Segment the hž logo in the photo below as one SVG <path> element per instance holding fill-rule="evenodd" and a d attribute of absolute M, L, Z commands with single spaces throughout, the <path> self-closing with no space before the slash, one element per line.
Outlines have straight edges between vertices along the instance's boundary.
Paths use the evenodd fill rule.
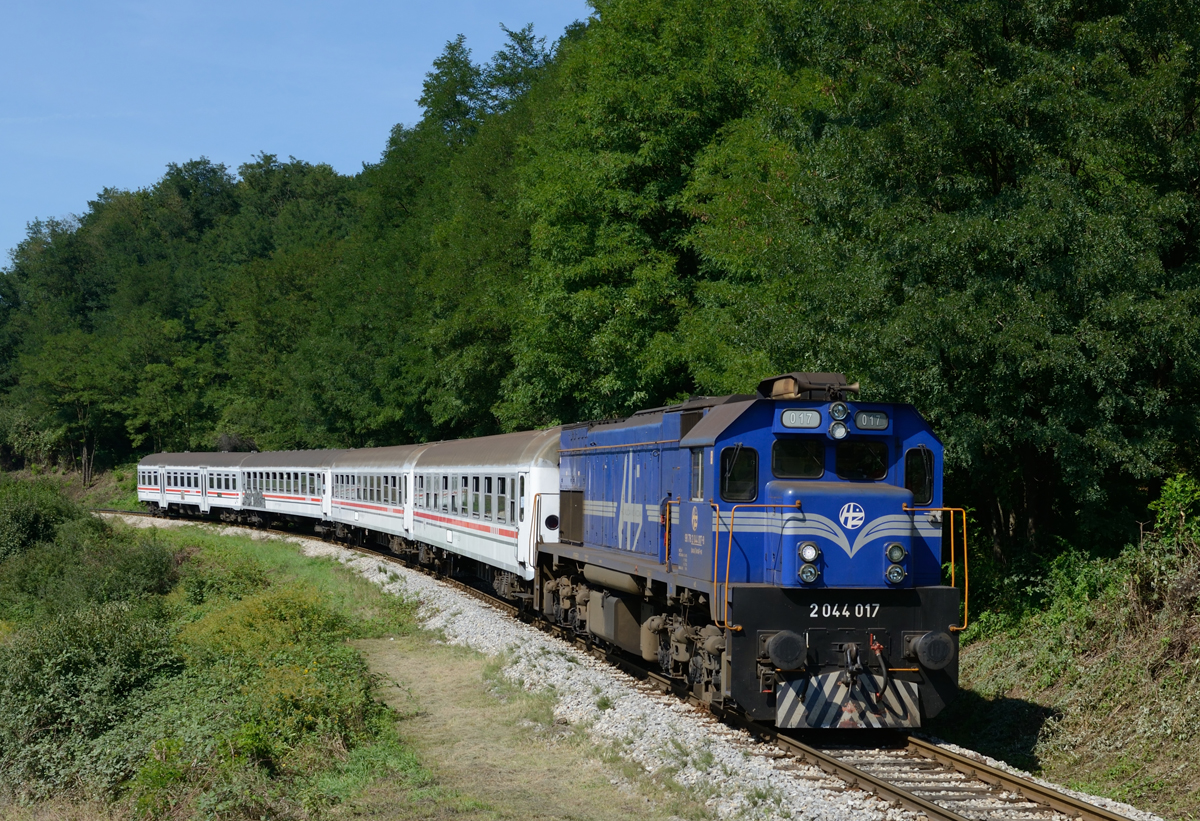
<path fill-rule="evenodd" d="M 861 505 L 851 502 L 843 506 L 839 513 L 839 519 L 843 528 L 850 530 L 854 530 L 862 526 L 865 520 L 865 512 Z"/>
<path fill-rule="evenodd" d="M 696 531 L 698 527 L 698 508 L 693 507 L 691 518 L 691 527 L 693 531 Z"/>

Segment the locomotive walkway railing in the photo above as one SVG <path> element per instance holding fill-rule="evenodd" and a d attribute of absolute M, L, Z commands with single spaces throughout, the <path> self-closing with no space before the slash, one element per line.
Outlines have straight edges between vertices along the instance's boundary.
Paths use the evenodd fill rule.
<path fill-rule="evenodd" d="M 951 586 L 956 586 L 955 534 L 954 521 L 956 513 L 961 514 L 964 576 L 963 622 L 961 626 L 949 625 L 949 630 L 953 632 L 960 632 L 967 629 L 969 613 L 969 566 L 967 554 L 967 514 L 965 509 L 944 507 L 916 508 L 903 504 L 902 509 L 907 512 L 913 513 L 934 512 L 948 512 L 950 516 L 949 528 L 950 544 Z"/>

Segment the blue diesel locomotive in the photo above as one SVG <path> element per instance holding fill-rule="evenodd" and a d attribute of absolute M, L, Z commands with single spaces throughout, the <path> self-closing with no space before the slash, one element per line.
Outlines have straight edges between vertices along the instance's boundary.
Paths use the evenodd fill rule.
<path fill-rule="evenodd" d="M 755 396 L 702 397 L 616 419 L 466 441 L 326 453 L 319 458 L 297 454 L 158 454 L 143 461 L 139 488 L 152 506 L 242 521 L 308 520 L 321 532 L 368 541 L 483 582 L 583 636 L 641 656 L 712 704 L 729 704 L 782 728 L 915 727 L 940 712 L 957 691 L 960 591 L 943 583 L 943 536 L 942 445 L 910 405 L 851 401 L 858 389 L 836 373 L 792 373 L 762 381 Z M 170 482 L 186 480 L 196 498 L 171 493 Z M 290 458 L 302 471 L 257 470 L 265 465 L 283 468 Z M 307 507 L 301 511 L 290 492 L 295 480 Z M 213 473 L 220 491 L 210 497 Z"/>

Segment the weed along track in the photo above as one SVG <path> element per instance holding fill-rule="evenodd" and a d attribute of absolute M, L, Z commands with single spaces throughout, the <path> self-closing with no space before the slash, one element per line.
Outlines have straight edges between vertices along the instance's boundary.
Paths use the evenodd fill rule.
<path fill-rule="evenodd" d="M 1064 821 L 1072 818 L 1087 821 L 1123 821 L 1153 817 L 1141 812 L 1123 816 L 1074 796 L 983 763 L 924 740 L 889 730 L 867 738 L 834 732 L 837 738 L 813 743 L 805 736 L 749 719 L 735 711 L 712 707 L 696 698 L 686 688 L 652 670 L 643 661 L 598 646 L 518 605 L 456 578 L 451 578 L 408 558 L 349 544 L 338 544 L 341 548 L 412 571 L 417 571 L 504 614 L 569 644 L 576 652 L 583 653 L 638 680 L 636 690 L 668 700 L 706 717 L 713 732 L 744 731 L 753 739 L 774 747 L 776 759 L 810 765 L 815 770 L 805 773 L 793 763 L 794 776 L 820 785 L 832 794 L 862 790 L 918 818 L 981 821 Z M 330 540 L 286 530 L 272 531 L 324 544 Z M 104 515 L 158 517 L 122 511 L 97 510 Z"/>

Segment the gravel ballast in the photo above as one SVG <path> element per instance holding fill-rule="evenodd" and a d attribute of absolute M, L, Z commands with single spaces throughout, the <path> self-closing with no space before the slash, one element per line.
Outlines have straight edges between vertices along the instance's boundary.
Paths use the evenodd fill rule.
<path fill-rule="evenodd" d="M 915 821 L 918 816 L 832 778 L 815 767 L 782 756 L 780 752 L 670 696 L 666 696 L 565 642 L 509 617 L 472 596 L 417 571 L 314 539 L 206 524 L 223 535 L 285 540 L 299 545 L 308 556 L 333 558 L 388 591 L 420 602 L 419 617 L 424 628 L 440 632 L 447 642 L 506 659 L 503 676 L 528 691 L 553 691 L 555 723 L 579 726 L 598 744 L 639 765 L 650 776 L 667 777 L 701 795 L 714 814 L 722 818 L 786 819 L 818 819 L 832 821 Z M 1112 800 L 1086 795 L 1037 779 L 1041 783 L 1138 821 L 1163 821 L 1154 815 Z M 1033 776 L 979 754 L 942 743 L 947 748 L 1024 777 Z M 115 516 L 136 527 L 187 525 L 191 523 Z"/>

